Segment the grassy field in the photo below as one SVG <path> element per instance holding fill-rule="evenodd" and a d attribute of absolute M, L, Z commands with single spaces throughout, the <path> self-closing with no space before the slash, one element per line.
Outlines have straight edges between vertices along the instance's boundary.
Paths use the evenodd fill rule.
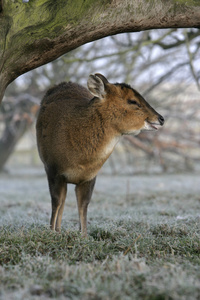
<path fill-rule="evenodd" d="M 200 174 L 156 175 L 136 176 L 99 176 L 88 215 L 88 227 L 89 235 L 87 239 L 81 237 L 78 231 L 78 216 L 73 187 L 70 185 L 63 220 L 61 234 L 49 231 L 49 220 L 51 205 L 45 176 L 39 168 L 35 170 L 15 170 L 10 175 L 0 174 L 0 194 L 1 198 L 0 217 L 0 299 L 91 299 L 128 299 L 164 300 L 173 299 L 180 299 L 189 300 L 200 299 Z"/>

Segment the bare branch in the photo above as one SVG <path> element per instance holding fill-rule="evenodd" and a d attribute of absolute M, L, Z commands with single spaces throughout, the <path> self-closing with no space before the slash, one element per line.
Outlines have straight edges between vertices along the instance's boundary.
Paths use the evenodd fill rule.
<path fill-rule="evenodd" d="M 189 63 L 188 61 L 190 68 L 190 69 L 195 81 L 196 81 L 197 86 L 200 92 L 200 84 L 198 80 L 197 75 L 196 75 L 193 63 L 194 52 L 193 54 L 190 50 L 190 43 L 191 39 L 190 41 L 189 36 L 186 30 L 184 32 L 185 35 L 185 39 L 187 51 L 189 59 Z M 199 33 L 200 31 L 200 30 L 198 31 Z"/>

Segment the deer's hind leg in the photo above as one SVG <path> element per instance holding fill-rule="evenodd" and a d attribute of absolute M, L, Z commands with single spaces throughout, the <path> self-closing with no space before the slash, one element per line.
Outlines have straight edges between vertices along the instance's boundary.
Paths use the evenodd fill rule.
<path fill-rule="evenodd" d="M 62 176 L 56 175 L 49 173 L 47 173 L 48 180 L 50 193 L 51 194 L 52 212 L 51 216 L 50 225 L 51 229 L 60 232 L 61 228 L 61 224 L 64 207 L 67 191 L 67 184 L 65 178 Z"/>

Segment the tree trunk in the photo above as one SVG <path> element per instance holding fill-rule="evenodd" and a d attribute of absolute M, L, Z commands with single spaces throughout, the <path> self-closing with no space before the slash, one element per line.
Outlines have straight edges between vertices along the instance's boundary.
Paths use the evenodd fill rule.
<path fill-rule="evenodd" d="M 34 121 L 38 111 L 39 107 L 39 99 L 35 98 L 32 96 L 25 94 L 18 96 L 14 99 L 11 97 L 7 99 L 6 103 L 1 104 L 3 109 L 4 105 L 8 108 L 4 111 L 4 128 L 2 136 L 0 139 L 0 170 L 1 172 L 6 163 L 10 156 L 13 152 L 16 145 L 27 130 L 27 129 L 31 127 Z M 9 105 L 9 110 L 8 107 Z"/>
<path fill-rule="evenodd" d="M 31 0 L 27 3 L 23 3 L 22 0 L 0 0 L 0 102 L 8 84 L 20 75 L 55 59 L 67 52 L 83 44 L 106 36 L 124 32 L 129 32 L 145 30 L 154 28 L 185 27 L 200 27 L 200 4 L 199 0 L 170 0 L 166 1 L 162 0 L 112 0 L 108 1 L 88 0 L 70 0 L 66 1 L 46 0 Z"/>
<path fill-rule="evenodd" d="M 0 141 L 0 171 L 2 170 L 4 166 L 11 154 L 12 154 L 17 143 L 24 134 L 26 131 L 28 127 L 28 123 L 26 119 L 22 119 L 24 120 L 20 120 L 12 126 L 6 126 L 4 133 Z"/>

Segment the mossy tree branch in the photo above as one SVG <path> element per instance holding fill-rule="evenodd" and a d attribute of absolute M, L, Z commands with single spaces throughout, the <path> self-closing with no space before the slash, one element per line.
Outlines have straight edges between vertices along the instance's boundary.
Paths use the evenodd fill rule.
<path fill-rule="evenodd" d="M 200 3 L 196 0 L 190 0 L 186 1 L 180 0 L 129 0 L 125 1 L 119 0 L 70 0 L 66 1 L 44 0 L 31 0 L 27 3 L 23 3 L 22 0 L 0 0 L 0 99 L 2 99 L 6 86 L 20 75 L 43 64 L 47 63 L 57 58 L 67 52 L 78 47 L 83 44 L 106 36 L 124 32 L 138 31 L 157 28 L 200 27 Z"/>

